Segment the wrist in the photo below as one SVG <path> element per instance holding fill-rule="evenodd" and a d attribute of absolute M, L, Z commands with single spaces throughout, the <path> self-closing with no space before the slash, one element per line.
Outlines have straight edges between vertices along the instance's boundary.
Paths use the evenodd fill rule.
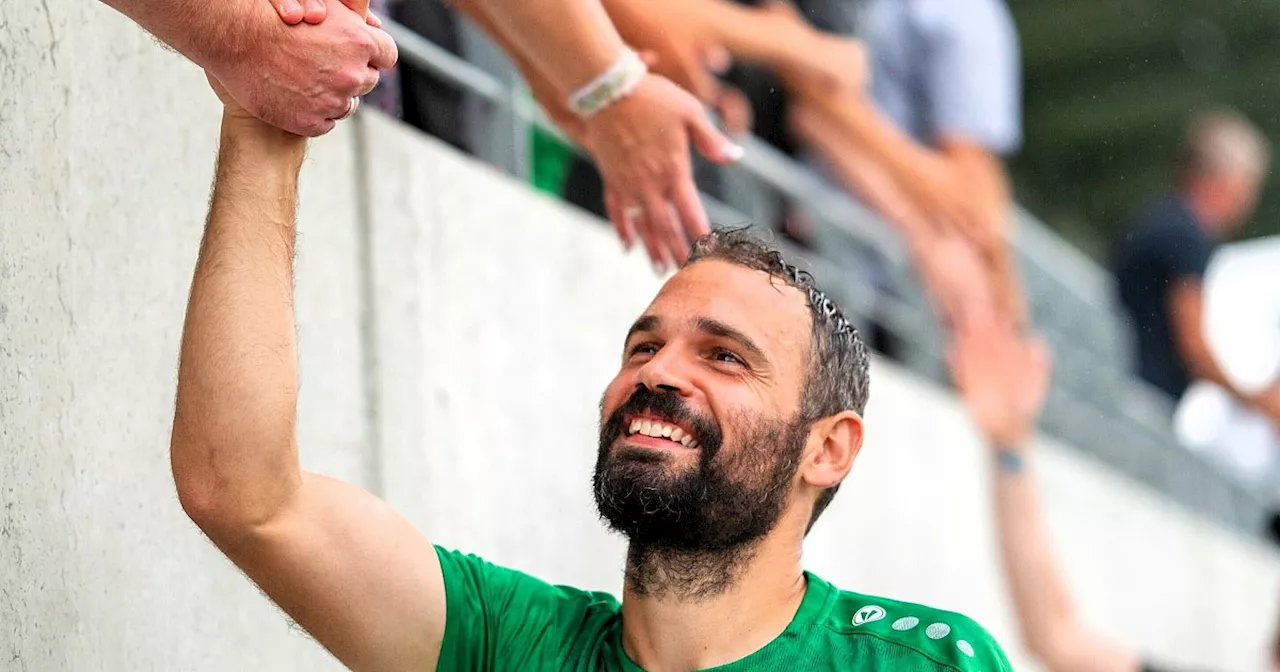
<path fill-rule="evenodd" d="M 1018 446 L 1013 446 L 997 443 L 993 443 L 991 447 L 992 461 L 996 471 L 1003 474 L 1016 475 L 1023 473 L 1025 466 L 1025 452 Z"/>
<path fill-rule="evenodd" d="M 631 95 L 649 73 L 647 67 L 636 52 L 627 47 L 609 67 L 572 93 L 569 97 L 567 106 L 581 119 L 589 119 Z"/>
<path fill-rule="evenodd" d="M 221 145 L 224 150 L 231 150 L 238 154 L 248 154 L 255 157 L 255 162 L 265 166 L 276 165 L 295 172 L 300 165 L 305 151 L 307 139 L 283 130 L 252 117 L 224 114 L 221 129 Z"/>

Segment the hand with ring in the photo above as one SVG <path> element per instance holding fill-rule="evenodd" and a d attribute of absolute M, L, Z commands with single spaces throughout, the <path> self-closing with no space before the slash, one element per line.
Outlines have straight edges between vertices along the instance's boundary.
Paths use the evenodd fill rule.
<path fill-rule="evenodd" d="M 710 232 L 710 226 L 694 181 L 690 147 L 717 164 L 731 163 L 740 158 L 743 150 L 717 129 L 697 99 L 662 76 L 647 74 L 633 93 L 583 122 L 582 137 L 600 172 L 605 188 L 605 208 L 625 247 L 630 248 L 639 238 L 658 272 L 680 267 L 688 258 L 692 241 Z"/>

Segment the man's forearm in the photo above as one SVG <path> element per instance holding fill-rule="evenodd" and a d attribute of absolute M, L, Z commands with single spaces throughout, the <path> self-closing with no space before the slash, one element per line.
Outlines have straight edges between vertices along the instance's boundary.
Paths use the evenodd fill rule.
<path fill-rule="evenodd" d="M 256 33 L 252 28 L 264 8 L 274 14 L 266 0 L 220 0 L 216 2 L 202 2 L 198 0 L 101 0 L 107 5 L 127 16 L 157 38 L 205 69 L 219 65 L 247 51 Z"/>
<path fill-rule="evenodd" d="M 455 6 L 505 47 L 508 54 L 541 65 L 541 71 L 562 97 L 567 99 L 571 94 L 613 65 L 626 46 L 598 0 L 454 0 Z"/>
<path fill-rule="evenodd" d="M 190 295 L 182 346 L 171 454 L 173 472 L 184 507 L 201 525 L 251 526 L 268 520 L 298 488 L 301 477 L 295 442 L 298 379 L 292 303 L 294 228 L 298 173 L 306 143 L 302 139 L 261 124 L 230 120 L 224 122 L 212 201 Z"/>

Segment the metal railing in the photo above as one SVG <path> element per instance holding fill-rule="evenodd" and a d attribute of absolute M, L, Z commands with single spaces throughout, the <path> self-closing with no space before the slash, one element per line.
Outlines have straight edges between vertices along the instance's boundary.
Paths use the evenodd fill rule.
<path fill-rule="evenodd" d="M 1261 497 L 1198 456 L 1179 447 L 1171 430 L 1172 404 L 1130 375 L 1127 328 L 1112 306 L 1110 276 L 1027 212 L 1019 208 L 1012 241 L 1031 303 L 1034 322 L 1055 349 L 1055 377 L 1041 422 L 1043 431 L 1145 483 L 1196 512 L 1250 534 L 1259 534 L 1268 509 Z M 720 171 L 726 179 L 739 185 L 737 202 L 726 202 L 703 193 L 709 215 L 716 222 L 751 222 L 755 197 L 782 198 L 799 205 L 816 226 L 819 252 L 786 249 L 806 262 L 854 323 L 864 328 L 876 324 L 896 340 L 898 359 L 918 373 L 947 386 L 940 331 L 892 229 L 855 200 L 765 142 L 750 137 L 743 160 Z M 499 113 L 486 120 L 486 151 L 480 157 L 524 179 L 528 158 L 509 148 L 526 148 L 528 135 L 535 126 L 569 141 L 549 120 L 512 77 L 512 71 L 495 74 L 449 52 L 400 25 L 387 20 L 385 27 L 399 45 L 402 61 L 433 74 L 493 106 Z M 867 282 L 861 275 L 868 267 L 880 269 L 880 282 Z"/>

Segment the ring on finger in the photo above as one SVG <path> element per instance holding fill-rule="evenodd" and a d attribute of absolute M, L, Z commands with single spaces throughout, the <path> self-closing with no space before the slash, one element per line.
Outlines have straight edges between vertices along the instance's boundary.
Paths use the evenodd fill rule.
<path fill-rule="evenodd" d="M 623 213 L 625 218 L 630 221 L 640 218 L 644 214 L 645 210 L 643 206 L 639 205 L 632 205 L 625 208 Z"/>

